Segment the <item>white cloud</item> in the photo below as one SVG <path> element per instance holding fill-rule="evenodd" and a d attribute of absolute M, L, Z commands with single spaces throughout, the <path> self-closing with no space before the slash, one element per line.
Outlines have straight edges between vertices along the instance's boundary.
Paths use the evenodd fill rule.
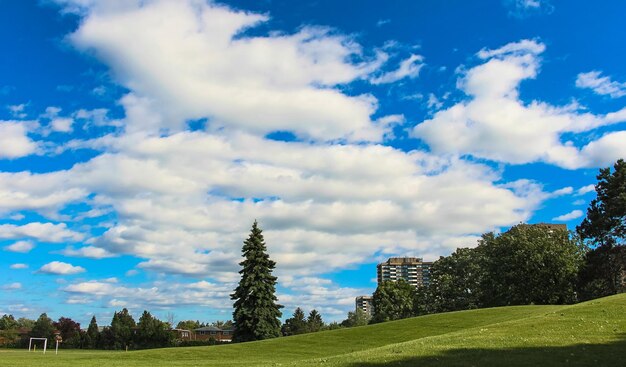
<path fill-rule="evenodd" d="M 626 95 L 626 83 L 623 83 L 612 81 L 610 77 L 606 76 L 601 76 L 602 72 L 598 71 L 592 71 L 578 74 L 576 81 L 576 86 L 580 88 L 585 88 L 592 89 L 596 94 L 603 95 L 608 95 L 613 98 L 618 98 Z"/>
<path fill-rule="evenodd" d="M 26 253 L 30 252 L 35 246 L 31 241 L 18 241 L 8 246 L 3 247 L 5 250 L 13 252 Z"/>
<path fill-rule="evenodd" d="M 91 51 L 112 67 L 118 81 L 132 91 L 121 101 L 127 112 L 127 131 L 159 131 L 162 127 L 175 132 L 184 128 L 187 120 L 210 116 L 210 128 L 244 129 L 263 135 L 276 130 L 290 131 L 306 139 L 333 140 L 337 139 L 379 141 L 385 133 L 371 121 L 370 116 L 375 112 L 377 101 L 371 95 L 349 96 L 340 92 L 335 86 L 364 78 L 381 65 L 385 57 L 371 58 L 364 56 L 361 47 L 351 38 L 321 27 L 304 27 L 294 34 L 272 34 L 265 36 L 241 36 L 242 32 L 267 21 L 266 15 L 236 11 L 226 7 L 194 1 L 149 1 L 142 4 L 132 3 L 117 7 L 109 7 L 99 3 L 82 4 L 84 17 L 80 27 L 70 38 L 78 48 Z M 415 73 L 413 65 L 406 65 L 402 72 L 411 75 Z M 166 52 L 167 58 L 160 57 Z"/>
<path fill-rule="evenodd" d="M 624 110 L 602 116 L 577 111 L 575 106 L 555 107 L 539 101 L 524 104 L 519 97 L 519 85 L 523 80 L 536 78 L 540 64 L 539 56 L 546 46 L 534 40 L 522 40 L 494 50 L 483 49 L 477 55 L 486 62 L 469 69 L 459 81 L 459 86 L 471 98 L 437 112 L 432 118 L 417 125 L 413 131 L 415 136 L 425 140 L 436 154 L 468 154 L 481 158 L 508 163 L 519 164 L 542 161 L 567 168 L 593 167 L 606 164 L 626 154 L 626 145 L 622 144 L 625 132 L 611 132 L 581 148 L 568 141 L 562 142 L 562 134 L 581 134 L 599 127 L 623 121 L 626 117 Z"/>
<path fill-rule="evenodd" d="M 554 7 L 549 0 L 503 0 L 503 2 L 509 9 L 508 15 L 517 18 L 526 18 L 533 15 L 550 14 L 554 11 Z"/>
<path fill-rule="evenodd" d="M 6 284 L 1 287 L 4 290 L 18 290 L 22 288 L 22 284 L 18 282 L 13 282 L 15 283 Z"/>
<path fill-rule="evenodd" d="M 33 154 L 37 151 L 38 147 L 37 143 L 30 139 L 27 134 L 28 132 L 26 125 L 22 122 L 16 121 L 0 121 L 0 159 L 3 158 L 15 159 Z"/>
<path fill-rule="evenodd" d="M 117 255 L 111 253 L 104 249 L 98 247 L 90 246 L 85 246 L 77 249 L 73 248 L 74 247 L 69 247 L 60 252 L 62 254 L 66 256 L 79 257 L 83 257 L 95 259 L 98 259 L 114 257 Z"/>
<path fill-rule="evenodd" d="M 39 270 L 40 273 L 60 275 L 69 275 L 81 273 L 87 271 L 82 267 L 78 266 L 74 266 L 71 264 L 57 261 L 53 261 L 42 266 Z"/>
<path fill-rule="evenodd" d="M 27 264 L 19 263 L 14 263 L 16 264 L 11 264 L 10 267 L 12 269 L 27 269 L 28 267 L 28 265 Z"/>
<path fill-rule="evenodd" d="M 554 197 L 573 194 L 574 190 L 573 187 L 569 186 L 554 191 L 550 194 Z"/>
<path fill-rule="evenodd" d="M 594 184 L 590 184 L 582 187 L 577 190 L 577 195 L 582 195 L 586 194 L 590 192 L 594 192 L 595 190 L 595 186 Z"/>
<path fill-rule="evenodd" d="M 11 105 L 7 106 L 11 114 L 14 118 L 23 119 L 27 117 L 27 113 L 26 115 L 25 110 L 27 104 L 19 104 L 17 105 Z"/>
<path fill-rule="evenodd" d="M 422 55 L 411 54 L 410 57 L 402 61 L 396 70 L 386 72 L 379 76 L 375 77 L 370 80 L 372 84 L 383 84 L 392 83 L 400 80 L 406 78 L 413 79 L 419 76 L 420 71 L 424 65 L 423 61 L 424 59 Z"/>
<path fill-rule="evenodd" d="M 583 216 L 585 214 L 580 210 L 574 210 L 570 212 L 553 218 L 552 220 L 555 221 L 567 221 L 579 218 Z"/>
<path fill-rule="evenodd" d="M 83 239 L 85 235 L 68 229 L 66 223 L 61 223 L 57 224 L 49 223 L 32 222 L 22 225 L 4 224 L 0 225 L 0 238 L 7 239 L 13 239 L 26 237 L 38 240 L 44 242 L 53 242 L 55 243 L 67 241 L 75 242 Z"/>

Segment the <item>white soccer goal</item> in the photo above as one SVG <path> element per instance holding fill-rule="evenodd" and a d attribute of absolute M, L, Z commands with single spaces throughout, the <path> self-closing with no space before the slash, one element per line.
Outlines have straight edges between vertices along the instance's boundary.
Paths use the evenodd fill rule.
<path fill-rule="evenodd" d="M 43 340 L 44 342 L 44 346 L 43 353 L 45 354 L 47 347 L 47 343 L 48 339 L 46 338 L 39 338 L 31 337 L 29 341 L 29 351 L 31 351 L 32 343 L 33 345 L 33 340 Z M 34 348 L 33 349 L 34 351 Z"/>

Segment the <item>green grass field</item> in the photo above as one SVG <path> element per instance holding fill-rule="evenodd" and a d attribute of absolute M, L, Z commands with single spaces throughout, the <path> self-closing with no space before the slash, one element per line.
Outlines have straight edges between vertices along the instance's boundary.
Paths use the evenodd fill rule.
<path fill-rule="evenodd" d="M 176 348 L 125 352 L 61 350 L 58 355 L 20 350 L 0 350 L 0 366 L 40 366 L 44 367 L 69 366 L 151 366 L 355 366 L 561 366 L 626 366 L 626 293 L 571 306 L 519 306 L 457 312 L 425 316 L 388 323 L 276 339 L 258 342 L 208 347 Z"/>

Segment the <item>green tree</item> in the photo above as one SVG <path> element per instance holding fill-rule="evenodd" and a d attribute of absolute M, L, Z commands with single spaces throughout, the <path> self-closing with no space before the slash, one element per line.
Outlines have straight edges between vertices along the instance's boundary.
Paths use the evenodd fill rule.
<path fill-rule="evenodd" d="M 309 314 L 306 323 L 306 329 L 310 332 L 317 332 L 321 330 L 324 326 L 324 323 L 322 319 L 321 315 L 317 310 L 313 309 Z"/>
<path fill-rule="evenodd" d="M 429 287 L 420 290 L 416 295 L 416 314 L 420 314 L 471 309 L 480 307 L 480 283 L 483 276 L 481 252 L 474 249 L 464 248 L 458 248 L 455 252 L 434 262 L 431 268 Z"/>
<path fill-rule="evenodd" d="M 9 315 L 5 314 L 0 319 L 0 330 L 10 330 L 17 329 L 18 327 L 18 323 L 16 319 L 15 319 L 13 315 Z"/>
<path fill-rule="evenodd" d="M 482 253 L 481 265 L 484 272 L 481 279 L 481 302 L 484 307 L 511 305 L 536 304 L 557 304 L 570 303 L 576 300 L 575 286 L 584 251 L 581 243 L 574 237 L 570 237 L 568 231 L 543 225 L 533 225 L 521 224 L 498 236 L 492 233 L 484 234 L 477 249 Z"/>
<path fill-rule="evenodd" d="M 49 345 L 52 345 L 54 338 L 54 328 L 52 320 L 48 317 L 46 313 L 42 313 L 39 317 L 35 322 L 29 334 L 30 337 L 48 338 Z"/>
<path fill-rule="evenodd" d="M 63 342 L 62 345 L 72 348 L 77 348 L 81 346 L 81 333 L 80 324 L 76 322 L 69 318 L 61 317 L 58 321 L 53 323 L 54 328 L 59 331 Z"/>
<path fill-rule="evenodd" d="M 234 307 L 233 318 L 235 327 L 233 341 L 240 342 L 272 338 L 280 336 L 281 323 L 279 319 L 282 314 L 280 310 L 282 306 L 278 304 L 275 290 L 277 278 L 271 274 L 276 264 L 269 257 L 261 230 L 255 220 L 248 238 L 244 243 L 242 250 L 245 260 L 239 264 L 242 268 L 239 272 L 241 276 L 240 282 L 231 297 L 234 301 Z"/>
<path fill-rule="evenodd" d="M 136 325 L 135 321 L 126 308 L 119 312 L 115 312 L 112 320 L 110 329 L 113 340 L 113 349 L 127 349 L 132 348 L 133 336 L 133 330 Z"/>
<path fill-rule="evenodd" d="M 99 343 L 100 332 L 99 329 L 95 315 L 91 317 L 91 319 L 90 323 L 88 327 L 87 332 L 88 347 L 93 349 L 97 347 Z"/>
<path fill-rule="evenodd" d="M 612 173 L 610 167 L 601 169 L 597 178 L 598 182 L 595 186 L 596 198 L 590 203 L 586 217 L 578 227 L 577 231 L 583 240 L 587 242 L 592 249 L 585 255 L 585 263 L 581 270 L 579 277 L 579 292 L 582 300 L 600 297 L 626 291 L 626 162 L 621 158 L 614 164 Z"/>
<path fill-rule="evenodd" d="M 370 315 L 358 307 L 354 312 L 350 311 L 347 316 L 345 320 L 341 322 L 341 326 L 346 327 L 350 327 L 363 326 L 369 323 L 371 319 L 371 315 Z"/>
<path fill-rule="evenodd" d="M 302 334 L 307 332 L 307 322 L 305 318 L 305 315 L 303 311 L 300 307 L 297 307 L 294 312 L 291 318 L 287 319 L 281 330 L 283 335 L 287 336 L 292 335 Z"/>
<path fill-rule="evenodd" d="M 379 285 L 373 295 L 373 306 L 374 314 L 371 322 L 375 323 L 401 319 L 413 316 L 414 306 L 415 288 L 405 281 L 401 279 L 395 282 L 391 281 L 384 281 Z"/>
<path fill-rule="evenodd" d="M 176 327 L 178 329 L 189 330 L 193 330 L 202 327 L 200 322 L 197 319 L 196 321 L 192 320 L 187 320 L 183 321 L 179 321 Z"/>
<path fill-rule="evenodd" d="M 137 324 L 137 328 L 135 338 L 135 345 L 139 348 L 145 348 L 166 347 L 171 345 L 173 336 L 169 331 L 168 323 L 162 321 L 152 316 L 150 312 L 144 310 L 144 311 Z"/>

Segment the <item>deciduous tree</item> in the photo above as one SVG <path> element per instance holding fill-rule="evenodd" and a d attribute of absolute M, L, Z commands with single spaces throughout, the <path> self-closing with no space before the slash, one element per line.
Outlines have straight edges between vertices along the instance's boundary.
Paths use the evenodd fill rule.
<path fill-rule="evenodd" d="M 384 281 L 379 285 L 373 295 L 373 304 L 374 314 L 372 320 L 373 323 L 382 322 L 401 319 L 413 316 L 414 306 L 415 288 L 404 280 L 401 279 L 395 282 L 391 281 Z"/>

